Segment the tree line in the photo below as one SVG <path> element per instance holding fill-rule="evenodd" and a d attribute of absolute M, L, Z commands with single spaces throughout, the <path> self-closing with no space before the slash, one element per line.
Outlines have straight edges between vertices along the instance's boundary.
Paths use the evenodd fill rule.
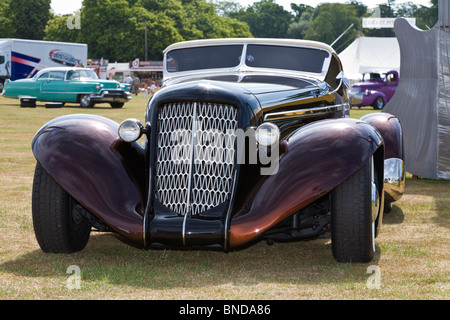
<path fill-rule="evenodd" d="M 93 58 L 103 57 L 113 61 L 125 62 L 137 58 L 144 60 L 146 53 L 149 60 L 161 60 L 163 49 L 172 43 L 185 40 L 212 38 L 248 37 L 287 38 L 315 40 L 331 44 L 347 29 L 349 30 L 333 45 L 336 51 L 340 52 L 358 36 L 395 36 L 393 29 L 363 29 L 361 19 L 377 14 L 381 17 L 414 17 L 418 27 L 425 30 L 436 25 L 438 13 L 438 0 L 430 0 L 430 7 L 418 6 L 410 2 L 397 4 L 396 0 L 388 0 L 376 8 L 376 12 L 372 12 L 362 2 L 350 1 L 344 4 L 334 3 L 326 3 L 313 7 L 300 3 L 291 3 L 291 11 L 287 11 L 273 0 L 265 0 L 255 1 L 252 5 L 245 7 L 234 1 L 222 0 L 83 0 L 82 8 L 72 15 L 56 15 L 51 12 L 51 0 L 0 0 L 0 38 L 13 38 L 87 43 L 89 48 L 89 56 Z M 147 48 L 144 38 L 147 33 Z"/>

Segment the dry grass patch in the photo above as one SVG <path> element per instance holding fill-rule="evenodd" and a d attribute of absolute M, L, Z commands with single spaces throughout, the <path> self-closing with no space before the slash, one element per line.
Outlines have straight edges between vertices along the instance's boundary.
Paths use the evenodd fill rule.
<path fill-rule="evenodd" d="M 110 234 L 94 233 L 84 251 L 70 255 L 43 254 L 36 243 L 31 220 L 31 189 L 35 162 L 30 147 L 35 132 L 48 121 L 60 115 L 79 113 L 97 114 L 118 121 L 131 117 L 143 120 L 148 97 L 137 96 L 122 109 L 112 109 L 107 106 L 84 110 L 73 104 L 60 109 L 46 109 L 41 105 L 34 109 L 20 108 L 17 100 L 0 99 L 0 299 L 236 299 L 450 299 L 449 276 L 449 243 L 450 181 L 413 180 L 408 176 L 405 196 L 394 206 L 392 213 L 385 216 L 383 229 L 376 243 L 376 258 L 369 264 L 339 264 L 332 258 L 329 238 L 325 237 L 314 240 L 295 243 L 277 243 L 271 247 L 262 242 L 242 251 L 226 253 L 207 251 L 144 251 L 129 246 Z M 81 273 L 80 289 L 68 289 L 71 274 L 66 272 L 71 265 L 79 266 Z M 379 267 L 381 280 L 379 288 L 372 289 L 367 286 L 371 273 L 366 272 L 371 265 Z M 357 118 L 374 110 L 364 108 L 351 113 Z"/>

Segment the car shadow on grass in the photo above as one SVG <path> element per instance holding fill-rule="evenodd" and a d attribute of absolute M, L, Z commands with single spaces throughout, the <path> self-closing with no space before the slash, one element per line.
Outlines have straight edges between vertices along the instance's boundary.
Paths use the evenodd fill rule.
<path fill-rule="evenodd" d="M 92 288 L 107 284 L 143 287 L 155 290 L 164 290 L 176 288 L 194 289 L 205 287 L 228 285 L 257 285 L 261 283 L 295 285 L 336 283 L 365 283 L 370 275 L 367 270 L 369 266 L 378 264 L 380 257 L 380 250 L 377 246 L 374 259 L 369 263 L 337 263 L 332 256 L 330 239 L 326 237 L 302 242 L 279 243 L 269 246 L 263 241 L 243 250 L 226 253 L 217 251 L 171 250 L 142 250 L 129 246 L 110 234 L 97 234 L 92 236 L 85 250 L 72 254 L 47 254 L 38 249 L 0 265 L 0 271 L 26 277 L 44 277 L 61 279 L 62 286 L 72 274 L 67 270 L 71 266 L 77 266 L 81 272 L 81 281 L 83 288 Z"/>
<path fill-rule="evenodd" d="M 434 199 L 433 203 L 426 203 L 418 204 L 417 210 L 421 210 L 425 212 L 436 212 L 432 216 L 430 221 L 440 227 L 450 228 L 449 220 L 450 218 L 450 180 L 435 180 L 423 178 L 414 179 L 408 178 L 406 180 L 406 191 L 408 195 L 415 196 L 420 196 L 431 197 Z"/>
<path fill-rule="evenodd" d="M 403 223 L 405 217 L 402 209 L 394 203 L 390 212 L 388 213 L 384 213 L 383 216 L 383 224 L 391 225 L 395 225 Z"/>

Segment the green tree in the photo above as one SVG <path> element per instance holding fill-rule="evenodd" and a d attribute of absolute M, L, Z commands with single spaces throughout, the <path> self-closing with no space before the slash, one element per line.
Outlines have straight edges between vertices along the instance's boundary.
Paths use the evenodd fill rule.
<path fill-rule="evenodd" d="M 362 3 L 358 1 L 353 0 L 347 3 L 352 6 L 355 10 L 356 11 L 356 15 L 360 18 L 364 16 L 367 13 L 368 7 Z"/>
<path fill-rule="evenodd" d="M 186 40 L 191 39 L 201 38 L 202 34 L 200 30 L 198 30 L 192 20 L 188 18 L 185 8 L 180 0 L 141 0 L 139 5 L 141 5 L 150 12 L 163 14 L 167 17 L 171 19 L 172 23 L 178 31 L 182 37 Z"/>
<path fill-rule="evenodd" d="M 164 47 L 173 42 L 182 40 L 181 36 L 170 19 L 162 13 L 153 13 L 140 6 L 129 7 L 129 3 L 125 0 L 84 0 L 81 12 L 81 21 L 82 23 L 80 40 L 88 44 L 90 57 L 103 57 L 118 61 L 130 61 L 136 58 L 145 59 L 145 25 L 147 21 L 148 39 L 148 57 L 151 59 L 161 59 Z"/>
<path fill-rule="evenodd" d="M 210 0 L 209 2 L 214 5 L 215 9 L 215 10 L 219 16 L 225 17 L 229 17 L 230 13 L 234 13 L 239 11 L 243 8 L 242 7 L 239 3 L 232 1 L 231 1 Z"/>
<path fill-rule="evenodd" d="M 303 4 L 299 4 L 291 3 L 291 8 L 295 15 L 295 19 L 298 20 L 300 20 L 304 12 L 310 11 L 314 9 L 314 8 L 308 5 Z"/>
<path fill-rule="evenodd" d="M 286 37 L 294 39 L 304 39 L 306 32 L 311 26 L 313 21 L 314 15 L 314 10 L 311 6 L 307 6 L 303 5 L 298 6 L 294 4 L 290 4 L 295 13 L 298 21 L 292 23 L 289 27 L 287 31 Z"/>
<path fill-rule="evenodd" d="M 247 24 L 230 17 L 221 17 L 216 13 L 214 5 L 208 3 L 204 0 L 182 0 L 184 11 L 185 9 L 188 18 L 202 34 L 201 38 L 218 38 L 241 37 L 251 37 L 252 35 Z"/>
<path fill-rule="evenodd" d="M 68 28 L 68 20 L 73 19 L 73 15 L 64 15 L 62 16 L 56 16 L 49 20 L 46 27 L 44 40 L 54 41 L 69 42 L 81 43 L 81 29 L 75 28 Z M 81 14 L 78 11 L 77 14 Z"/>
<path fill-rule="evenodd" d="M 46 40 L 79 42 L 88 44 L 90 57 L 98 58 L 102 57 L 117 61 L 130 61 L 136 58 L 145 59 L 145 31 L 147 25 L 147 59 L 158 60 L 162 59 L 164 49 L 172 43 L 185 40 L 206 38 L 251 36 L 248 25 L 235 19 L 218 16 L 214 10 L 214 6 L 202 0 L 84 0 L 80 13 L 81 19 L 81 29 L 68 29 L 66 20 L 72 16 L 58 16 L 50 20 L 46 29 Z"/>
<path fill-rule="evenodd" d="M 420 29 L 425 30 L 429 30 L 427 29 L 434 27 L 438 20 L 438 0 L 431 0 L 431 6 L 429 7 L 424 6 L 416 7 L 416 9 L 413 14 L 413 15 L 416 19 L 416 24 Z"/>
<path fill-rule="evenodd" d="M 185 40 L 208 38 L 229 37 L 244 37 L 251 36 L 250 30 L 246 24 L 234 19 L 227 17 L 222 17 L 217 14 L 215 4 L 209 3 L 204 0 L 140 0 L 142 6 L 151 12 L 158 12 L 162 13 L 170 18 L 179 32 Z"/>
<path fill-rule="evenodd" d="M 352 23 L 355 26 L 347 32 L 341 41 L 348 41 L 348 39 L 356 39 L 358 32 L 357 30 L 361 20 L 357 17 L 355 9 L 352 5 L 335 3 L 326 3 L 318 6 L 316 9 L 316 14 L 310 28 L 306 31 L 305 38 L 307 39 L 319 41 L 329 44 L 332 44 Z M 337 42 L 335 46 L 339 46 L 341 42 Z"/>
<path fill-rule="evenodd" d="M 43 40 L 45 33 L 45 28 L 51 17 L 50 8 L 50 0 L 16 0 L 12 1 L 0 1 L 0 36 L 26 39 Z"/>
<path fill-rule="evenodd" d="M 251 33 L 256 37 L 261 37 L 284 38 L 290 25 L 293 21 L 294 17 L 291 13 L 287 11 L 280 5 L 276 4 L 274 0 L 261 0 L 260 2 L 256 2 L 252 5 L 235 13 L 230 13 L 230 16 L 239 20 L 245 22 L 249 25 Z"/>
<path fill-rule="evenodd" d="M 5 0 L 0 0 L 0 38 L 10 38 L 12 34 L 12 30 L 11 21 L 9 17 L 8 17 L 6 13 L 8 6 L 8 2 Z"/>
<path fill-rule="evenodd" d="M 144 61 L 145 55 L 145 25 L 147 20 L 148 60 L 162 60 L 163 56 L 163 50 L 170 44 L 184 40 L 172 20 L 166 15 L 162 13 L 155 13 L 149 12 L 143 8 L 139 7 L 134 7 L 131 11 L 131 16 L 130 20 L 134 23 L 130 25 L 130 31 L 129 43 L 130 47 L 129 56 L 132 58 L 139 58 Z M 134 24 L 134 29 L 132 26 Z"/>

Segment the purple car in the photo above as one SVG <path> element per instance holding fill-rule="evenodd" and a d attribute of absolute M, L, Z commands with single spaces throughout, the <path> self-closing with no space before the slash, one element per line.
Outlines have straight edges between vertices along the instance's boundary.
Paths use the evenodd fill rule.
<path fill-rule="evenodd" d="M 373 106 L 374 109 L 381 110 L 384 106 L 393 96 L 397 88 L 399 80 L 399 76 L 397 71 L 392 70 L 386 73 L 369 72 L 363 74 L 363 81 L 353 85 L 349 91 L 349 99 L 350 105 L 359 107 L 364 106 Z"/>

